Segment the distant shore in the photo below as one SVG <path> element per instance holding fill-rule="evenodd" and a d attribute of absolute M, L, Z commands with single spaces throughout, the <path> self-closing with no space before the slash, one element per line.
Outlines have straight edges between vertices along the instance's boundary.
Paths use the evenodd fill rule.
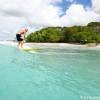
<path fill-rule="evenodd" d="M 36 48 L 66 48 L 70 47 L 83 48 L 99 48 L 100 50 L 100 44 L 96 45 L 95 43 L 91 43 L 82 45 L 83 44 L 78 44 L 74 43 L 76 44 L 72 43 L 74 44 L 66 43 L 26 43 L 25 42 L 24 47 L 26 46 Z M 17 42 L 15 41 L 0 41 L 0 44 L 6 45 L 15 46 L 13 47 L 17 46 Z"/>

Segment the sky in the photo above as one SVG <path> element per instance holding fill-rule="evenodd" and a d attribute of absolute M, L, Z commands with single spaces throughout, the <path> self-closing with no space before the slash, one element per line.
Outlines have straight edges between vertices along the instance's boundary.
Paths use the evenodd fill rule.
<path fill-rule="evenodd" d="M 29 32 L 35 31 L 41 28 L 51 26 L 61 26 L 61 27 L 65 26 L 82 25 L 87 25 L 87 23 L 95 21 L 100 22 L 100 4 L 99 2 L 100 0 L 0 0 L 0 40 L 7 39 L 5 40 L 14 39 L 15 37 L 15 35 L 20 28 L 27 27 L 29 30 Z"/>

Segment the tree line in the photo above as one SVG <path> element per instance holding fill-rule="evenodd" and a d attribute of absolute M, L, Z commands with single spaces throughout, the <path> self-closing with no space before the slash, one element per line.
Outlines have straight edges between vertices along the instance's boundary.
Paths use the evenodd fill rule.
<path fill-rule="evenodd" d="M 29 34 L 26 39 L 27 42 L 44 42 L 42 43 L 46 42 L 59 43 L 83 43 L 81 44 L 90 43 L 96 43 L 100 42 L 100 22 L 92 22 L 90 23 L 86 26 L 80 26 L 64 27 L 50 27 L 44 28 L 40 30 Z"/>

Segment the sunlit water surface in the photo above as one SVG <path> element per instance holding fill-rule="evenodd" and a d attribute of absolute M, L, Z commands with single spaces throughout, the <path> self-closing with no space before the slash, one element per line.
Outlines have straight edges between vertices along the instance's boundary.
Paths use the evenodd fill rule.
<path fill-rule="evenodd" d="M 33 53 L 26 52 L 21 50 L 16 49 L 18 48 L 8 46 L 0 45 L 0 100 L 80 100 L 81 95 L 82 96 L 100 96 L 100 50 L 85 49 L 77 48 L 45 48 Z"/>

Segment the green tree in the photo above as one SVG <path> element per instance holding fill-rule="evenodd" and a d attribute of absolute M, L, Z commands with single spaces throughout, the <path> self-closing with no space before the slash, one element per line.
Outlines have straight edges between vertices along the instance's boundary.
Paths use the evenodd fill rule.
<path fill-rule="evenodd" d="M 28 43 L 29 42 L 66 42 L 73 43 L 71 42 L 75 43 L 73 42 L 82 43 L 87 43 L 96 42 L 100 42 L 100 25 L 99 27 L 100 23 L 98 22 L 94 22 L 90 23 L 86 26 L 81 26 L 65 27 L 61 28 L 63 27 L 50 27 L 44 28 L 38 31 L 32 33 L 28 35 L 26 39 Z"/>

